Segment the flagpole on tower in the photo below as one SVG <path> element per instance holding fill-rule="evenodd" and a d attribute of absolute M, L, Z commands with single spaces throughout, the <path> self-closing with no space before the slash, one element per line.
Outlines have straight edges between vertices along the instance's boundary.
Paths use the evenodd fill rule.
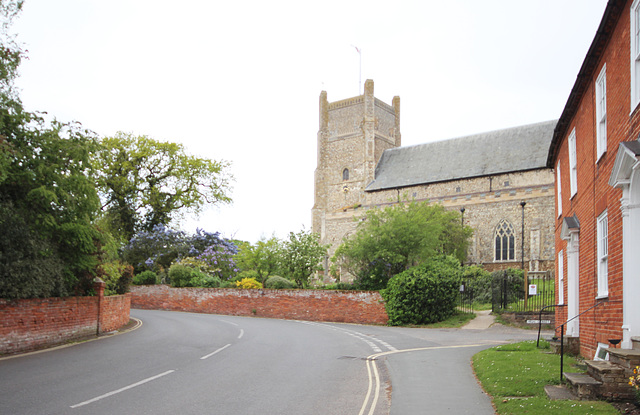
<path fill-rule="evenodd" d="M 354 45 L 352 45 L 356 50 L 359 55 L 359 82 L 358 95 L 360 95 L 362 94 L 361 90 L 362 90 L 361 86 L 362 64 L 362 57 L 360 48 Z"/>

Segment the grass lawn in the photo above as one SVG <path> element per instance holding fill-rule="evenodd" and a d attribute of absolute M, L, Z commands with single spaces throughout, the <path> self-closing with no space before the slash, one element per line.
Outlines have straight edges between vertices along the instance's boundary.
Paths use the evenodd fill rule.
<path fill-rule="evenodd" d="M 421 327 L 432 328 L 457 328 L 461 327 L 474 318 L 475 318 L 475 313 L 468 313 L 461 311 L 457 310 L 457 313 L 443 321 L 426 325 Z"/>
<path fill-rule="evenodd" d="M 555 354 L 549 354 L 548 343 L 541 341 L 547 349 L 537 349 L 535 342 L 529 341 L 495 347 L 478 353 L 473 358 L 473 366 L 477 377 L 486 392 L 491 396 L 498 414 L 502 415 L 511 414 L 538 414 L 542 415 L 565 414 L 603 414 L 619 415 L 619 411 L 609 404 L 601 401 L 550 401 L 544 391 L 544 385 L 559 384 L 560 356 Z M 564 371 L 579 372 L 574 366 L 576 362 L 573 357 L 565 356 L 564 361 Z"/>

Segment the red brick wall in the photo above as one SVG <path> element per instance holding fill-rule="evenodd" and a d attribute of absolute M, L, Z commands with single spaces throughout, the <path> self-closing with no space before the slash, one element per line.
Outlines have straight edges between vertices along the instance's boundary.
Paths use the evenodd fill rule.
<path fill-rule="evenodd" d="M 105 297 L 77 297 L 13 300 L 0 299 L 0 354 L 12 354 L 49 347 L 97 335 L 98 307 L 101 306 L 100 329 L 101 333 L 115 330 L 125 325 L 129 320 L 131 294 L 121 296 Z"/>
<path fill-rule="evenodd" d="M 130 304 L 133 308 L 182 311 L 228 315 L 251 316 L 300 320 L 340 322 L 367 324 L 386 324 L 388 320 L 382 298 L 378 292 L 358 291 L 292 290 L 249 290 L 193 288 L 172 288 L 165 285 L 131 286 L 132 299 Z"/>
<path fill-rule="evenodd" d="M 581 98 L 578 109 L 562 139 L 557 157 L 553 164 L 554 170 L 559 162 L 561 171 L 562 215 L 556 220 L 556 252 L 563 250 L 565 281 L 564 293 L 566 305 L 568 264 L 567 257 L 567 242 L 560 238 L 563 218 L 577 215 L 580 222 L 579 245 L 579 304 L 581 313 L 596 303 L 597 293 L 597 218 L 603 211 L 607 210 L 609 251 L 608 262 L 609 297 L 601 300 L 606 303 L 580 316 L 580 351 L 583 356 L 590 358 L 594 356 L 598 342 L 608 343 L 608 339 L 622 339 L 622 218 L 620 208 L 621 190 L 609 186 L 608 182 L 620 142 L 634 140 L 638 135 L 637 123 L 640 118 L 637 109 L 630 117 L 630 64 L 629 7 L 632 1 L 628 1 L 588 85 Z M 595 82 L 605 63 L 607 79 L 607 152 L 597 161 L 595 91 Z M 577 194 L 571 199 L 568 138 L 575 126 L 576 133 L 577 167 Z M 563 307 L 556 309 L 556 320 L 559 325 L 567 319 L 567 310 Z"/>
<path fill-rule="evenodd" d="M 109 296 L 102 298 L 100 318 L 100 333 L 109 332 L 117 330 L 126 325 L 130 319 L 130 313 L 131 297 L 130 293 L 125 295 Z"/>

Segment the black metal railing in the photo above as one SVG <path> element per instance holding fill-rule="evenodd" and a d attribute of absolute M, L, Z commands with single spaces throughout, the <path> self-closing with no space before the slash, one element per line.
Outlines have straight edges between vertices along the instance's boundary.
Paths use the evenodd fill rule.
<path fill-rule="evenodd" d="M 561 333 L 560 340 L 561 340 L 560 347 L 560 381 L 562 384 L 563 378 L 563 374 L 564 338 L 564 331 L 565 325 L 589 311 L 607 302 L 605 301 L 596 302 L 596 303 L 580 313 L 574 316 L 555 328 L 554 332 L 559 328 L 561 329 Z"/>

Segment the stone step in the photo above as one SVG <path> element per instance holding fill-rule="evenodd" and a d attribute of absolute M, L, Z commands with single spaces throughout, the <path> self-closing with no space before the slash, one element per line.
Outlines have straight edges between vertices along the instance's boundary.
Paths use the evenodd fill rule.
<path fill-rule="evenodd" d="M 626 400 L 633 399 L 634 393 L 631 386 L 628 385 L 629 371 L 611 361 L 587 361 L 583 362 L 587 365 L 587 373 L 597 381 L 603 383 L 597 390 L 598 396 L 602 398 L 613 400 Z"/>
<path fill-rule="evenodd" d="M 567 385 L 572 392 L 581 400 L 597 399 L 599 389 L 603 383 L 584 373 L 573 373 L 565 372 L 563 375 L 567 381 Z"/>
<path fill-rule="evenodd" d="M 616 382 L 620 379 L 624 379 L 624 374 L 625 372 L 623 368 L 615 364 L 610 361 L 600 361 L 588 360 L 583 362 L 587 365 L 587 373 L 596 380 L 604 383 L 612 381 L 616 380 Z"/>
<path fill-rule="evenodd" d="M 633 370 L 636 366 L 640 366 L 640 349 L 624 349 L 608 348 L 609 360 L 613 363 L 619 365 L 627 370 Z"/>
<path fill-rule="evenodd" d="M 550 400 L 578 400 L 578 397 L 568 388 L 564 385 L 545 385 L 544 389 L 547 396 Z"/>

